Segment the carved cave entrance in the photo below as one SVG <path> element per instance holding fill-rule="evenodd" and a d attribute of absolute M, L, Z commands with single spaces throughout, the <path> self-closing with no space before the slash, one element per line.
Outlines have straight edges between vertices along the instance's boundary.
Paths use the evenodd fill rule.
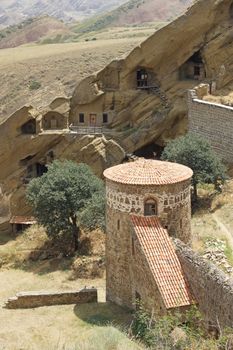
<path fill-rule="evenodd" d="M 36 121 L 34 119 L 30 119 L 30 120 L 21 126 L 21 132 L 24 134 L 36 134 Z"/>
<path fill-rule="evenodd" d="M 147 87 L 148 85 L 148 73 L 146 69 L 142 68 L 137 70 L 137 86 L 138 88 Z"/>
<path fill-rule="evenodd" d="M 199 50 L 192 55 L 180 68 L 180 73 L 179 73 L 181 81 L 182 80 L 202 80 L 206 78 L 206 74 L 204 65 L 202 57 L 200 50 Z"/>
<path fill-rule="evenodd" d="M 57 112 L 49 112 L 43 117 L 42 122 L 42 128 L 45 130 L 53 130 L 64 129 L 67 127 L 66 118 L 65 116 Z"/>
<path fill-rule="evenodd" d="M 142 157 L 146 159 L 157 159 L 159 160 L 164 149 L 165 148 L 161 146 L 154 143 L 150 143 L 142 147 L 134 152 L 134 155 L 138 157 Z"/>
<path fill-rule="evenodd" d="M 27 168 L 27 173 L 25 178 L 24 179 L 24 183 L 29 183 L 33 178 L 40 177 L 49 170 L 45 164 L 38 163 L 34 163 L 36 164 L 29 165 Z"/>

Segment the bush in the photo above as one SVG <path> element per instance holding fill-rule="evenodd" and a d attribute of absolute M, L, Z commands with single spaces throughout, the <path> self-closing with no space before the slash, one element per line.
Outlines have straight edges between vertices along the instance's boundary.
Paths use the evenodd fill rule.
<path fill-rule="evenodd" d="M 41 83 L 35 80 L 32 80 L 29 84 L 29 89 L 32 90 L 39 90 L 37 89 L 41 88 Z"/>
<path fill-rule="evenodd" d="M 148 348 L 155 350 L 223 350 L 228 349 L 228 345 L 233 341 L 233 336 L 232 338 L 233 330 L 231 329 L 225 329 L 218 339 L 208 334 L 204 327 L 204 323 L 201 314 L 195 305 L 185 312 L 169 313 L 165 316 L 160 317 L 156 316 L 154 317 L 141 306 L 134 314 L 134 319 L 130 331 L 132 332 L 136 339 L 141 340 Z M 178 338 L 174 335 L 177 330 Z"/>
<path fill-rule="evenodd" d="M 222 184 L 227 179 L 226 173 L 226 169 L 221 160 L 214 152 L 211 147 L 210 143 L 205 139 L 199 136 L 190 133 L 182 137 L 180 137 L 168 143 L 163 152 L 161 159 L 182 164 L 190 167 L 193 171 L 192 183 L 194 191 L 193 192 L 195 202 L 197 199 L 197 185 L 201 183 L 215 184 L 216 189 L 220 189 Z"/>

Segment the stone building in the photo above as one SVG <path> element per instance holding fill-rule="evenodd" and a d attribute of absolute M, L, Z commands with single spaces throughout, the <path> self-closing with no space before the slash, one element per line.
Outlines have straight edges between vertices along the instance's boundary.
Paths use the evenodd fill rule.
<path fill-rule="evenodd" d="M 154 160 L 146 160 L 142 158 L 133 162 L 125 163 L 105 170 L 107 203 L 106 216 L 106 226 L 107 236 L 106 245 L 107 291 L 107 299 L 123 306 L 134 308 L 137 299 L 141 300 L 146 307 L 152 308 L 158 313 L 165 313 L 167 309 L 185 307 L 191 304 L 193 300 L 170 236 L 178 238 L 187 243 L 191 237 L 191 221 L 190 186 L 192 170 L 182 165 Z"/>

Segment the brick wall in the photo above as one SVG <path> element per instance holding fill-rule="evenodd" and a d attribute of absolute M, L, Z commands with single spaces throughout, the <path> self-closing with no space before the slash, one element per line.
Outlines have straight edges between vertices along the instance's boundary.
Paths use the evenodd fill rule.
<path fill-rule="evenodd" d="M 33 292 L 26 292 L 18 293 L 14 298 L 9 298 L 4 307 L 10 309 L 31 308 L 55 305 L 81 304 L 88 303 L 92 303 L 97 302 L 97 290 L 94 288 L 90 289 L 83 289 L 79 291 L 75 292 L 59 292 L 55 293 Z"/>
<path fill-rule="evenodd" d="M 233 279 L 230 278 L 222 271 L 213 264 L 207 261 L 179 240 L 175 240 L 176 248 L 177 253 L 183 268 L 183 270 L 190 285 L 197 302 L 206 319 L 206 321 L 213 325 L 218 325 L 218 323 L 223 327 L 233 327 Z"/>
<path fill-rule="evenodd" d="M 231 163 L 233 162 L 233 154 L 232 150 L 233 138 L 233 108 L 219 104 L 212 103 L 198 99 L 195 89 L 188 92 L 189 127 L 189 131 L 201 136 L 210 141 L 211 144 L 215 152 L 225 161 Z"/>

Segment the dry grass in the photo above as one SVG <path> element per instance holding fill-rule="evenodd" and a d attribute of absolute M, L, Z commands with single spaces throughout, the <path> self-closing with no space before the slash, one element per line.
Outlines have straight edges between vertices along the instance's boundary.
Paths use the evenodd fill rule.
<path fill-rule="evenodd" d="M 26 104 L 32 104 L 39 108 L 48 104 L 59 96 L 70 96 L 74 88 L 79 80 L 101 69 L 112 60 L 117 57 L 127 53 L 143 40 L 145 37 L 107 40 L 101 40 L 86 42 L 61 44 L 22 46 L 17 48 L 0 50 L 0 78 L 1 82 L 0 103 L 0 111 L 2 119 L 9 115 L 22 106 Z M 30 82 L 35 80 L 41 84 L 41 89 L 30 91 Z"/>
<path fill-rule="evenodd" d="M 205 205 L 200 207 L 194 214 L 192 220 L 193 248 L 198 251 L 202 251 L 203 249 L 206 238 L 211 237 L 225 240 L 229 246 L 229 252 L 233 250 L 233 217 L 232 213 L 233 205 L 233 180 L 229 180 L 225 185 L 221 194 L 214 194 L 213 188 L 203 188 L 199 191 L 199 195 L 201 195 L 201 200 Z M 229 261 L 231 259 L 230 254 L 229 256 Z"/>
<path fill-rule="evenodd" d="M 71 268 L 76 259 L 60 257 L 48 260 L 41 259 L 37 261 L 31 260 L 33 251 L 43 249 L 49 241 L 42 228 L 36 226 L 26 231 L 21 235 L 7 242 L 7 237 L 1 237 L 0 246 L 0 259 L 4 260 L 0 273 L 0 350 L 17 350 L 21 349 L 28 350 L 73 350 L 99 350 L 123 349 L 128 350 L 139 349 L 138 345 L 132 343 L 120 329 L 128 326 L 131 320 L 131 314 L 119 307 L 105 302 L 105 278 L 81 279 L 76 270 L 76 279 Z M 8 310 L 1 307 L 6 300 L 21 291 L 38 291 L 77 290 L 86 286 L 90 287 L 94 286 L 98 288 L 98 304 L 60 306 L 46 307 L 28 310 Z M 93 236 L 89 234 L 82 240 L 86 242 L 88 237 L 91 241 L 88 246 L 92 254 L 103 255 L 104 235 L 100 232 L 95 232 Z M 85 260 L 94 258 L 86 256 Z"/>
<path fill-rule="evenodd" d="M 111 304 L 104 304 L 104 280 L 82 280 L 68 281 L 68 271 L 58 271 L 43 275 L 39 275 L 33 272 L 28 272 L 10 269 L 1 271 L 0 276 L 1 283 L 0 288 L 0 306 L 9 297 L 20 291 L 41 290 L 75 290 L 87 286 L 96 286 L 100 291 L 100 299 L 103 303 L 97 304 L 75 306 L 71 305 L 67 306 L 61 306 L 45 307 L 29 310 L 8 310 L 0 308 L 0 349 L 13 350 L 26 349 L 34 349 L 38 350 L 45 349 L 49 350 L 62 348 L 65 343 L 67 349 L 73 349 L 75 343 L 78 349 L 102 349 L 138 349 L 138 347 L 129 341 L 123 333 L 119 331 L 114 327 L 106 325 L 112 323 L 121 326 L 128 323 L 130 315 L 122 309 Z"/>

